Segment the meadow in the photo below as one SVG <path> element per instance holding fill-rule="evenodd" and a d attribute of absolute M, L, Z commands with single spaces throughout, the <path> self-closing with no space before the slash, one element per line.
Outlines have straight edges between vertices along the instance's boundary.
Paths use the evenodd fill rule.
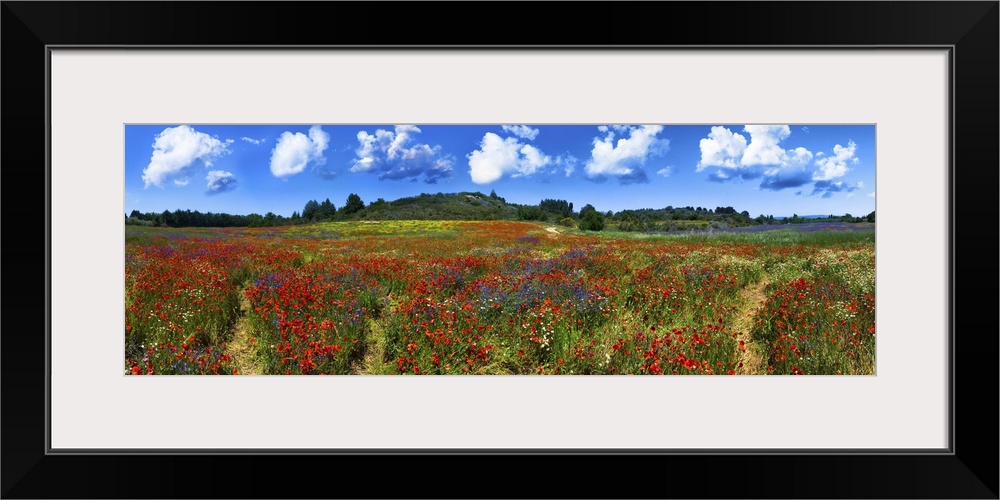
<path fill-rule="evenodd" d="M 656 235 L 608 231 L 595 233 L 537 223 L 506 221 L 356 221 L 330 222 L 282 228 L 167 228 L 126 226 L 124 368 L 125 374 L 612 374 L 869 375 L 875 373 L 875 227 L 860 230 L 797 231 L 793 229 L 739 233 Z"/>

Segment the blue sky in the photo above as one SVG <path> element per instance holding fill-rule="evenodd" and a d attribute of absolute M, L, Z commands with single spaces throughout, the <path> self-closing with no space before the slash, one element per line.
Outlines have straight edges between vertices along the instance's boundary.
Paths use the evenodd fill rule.
<path fill-rule="evenodd" d="M 307 201 L 329 199 L 340 209 L 350 193 L 356 193 L 367 203 L 380 197 L 389 200 L 426 193 L 493 190 L 509 202 L 536 204 L 543 198 L 565 199 L 580 207 L 589 203 L 601 211 L 672 206 L 733 207 L 738 211 L 777 216 L 829 214 L 865 215 L 875 209 L 875 125 L 473 125 L 125 125 L 125 211 L 156 212 L 180 209 L 241 214 L 272 212 L 287 216 L 302 209 Z"/>

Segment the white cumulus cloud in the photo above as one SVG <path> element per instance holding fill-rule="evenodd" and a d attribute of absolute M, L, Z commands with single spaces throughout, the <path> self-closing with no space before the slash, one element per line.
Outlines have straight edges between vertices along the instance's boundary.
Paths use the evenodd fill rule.
<path fill-rule="evenodd" d="M 551 162 L 551 158 L 547 156 L 539 149 L 531 145 L 525 144 L 519 151 L 522 156 L 519 163 L 519 168 L 513 175 L 514 177 L 531 175 Z"/>
<path fill-rule="evenodd" d="M 774 168 L 802 167 L 812 160 L 813 154 L 805 148 L 800 147 L 789 150 L 782 148 L 779 143 L 789 137 L 791 133 L 788 125 L 747 125 L 742 130 L 750 136 L 750 142 L 742 135 L 720 126 L 712 127 L 708 137 L 700 140 L 701 158 L 695 170 L 700 171 L 708 167 L 718 167 L 734 169 L 761 166 L 771 167 L 770 172 L 776 172 Z"/>
<path fill-rule="evenodd" d="M 349 171 L 354 172 L 370 172 L 377 173 L 379 179 L 400 179 L 411 178 L 415 180 L 422 175 L 424 183 L 435 184 L 438 180 L 450 175 L 453 164 L 453 157 L 441 154 L 441 146 L 417 143 L 414 137 L 422 131 L 417 127 L 410 125 L 396 125 L 392 131 L 377 129 L 373 135 L 363 130 L 358 132 L 357 137 L 359 144 L 355 151 L 357 156 Z"/>
<path fill-rule="evenodd" d="M 259 145 L 263 143 L 267 139 L 261 138 L 263 139 L 255 139 L 248 137 L 245 136 L 240 139 L 251 144 L 255 145 Z"/>
<path fill-rule="evenodd" d="M 697 172 L 709 167 L 739 168 L 740 163 L 747 146 L 746 138 L 721 126 L 712 127 L 708 137 L 700 140 L 701 159 L 696 168 Z"/>
<path fill-rule="evenodd" d="M 271 153 L 270 170 L 275 177 L 286 178 L 302 172 L 310 162 L 316 165 L 323 165 L 327 161 L 323 153 L 328 148 L 330 136 L 317 125 L 310 128 L 307 135 L 300 132 L 293 133 L 288 131 L 282 133 Z"/>
<path fill-rule="evenodd" d="M 617 126 L 601 126 L 597 129 L 605 136 L 593 138 L 591 156 L 584 169 L 588 176 L 593 177 L 616 176 L 623 182 L 644 182 L 649 181 L 643 168 L 648 158 L 665 154 L 669 148 L 669 140 L 656 137 L 664 129 L 661 125 L 627 126 Z M 615 141 L 616 134 L 623 136 Z"/>
<path fill-rule="evenodd" d="M 496 181 L 505 175 L 513 177 L 529 176 L 553 162 L 552 158 L 546 155 L 539 149 L 531 145 L 522 143 L 515 137 L 502 138 L 495 133 L 487 132 L 483 136 L 478 149 L 468 154 L 467 158 L 469 162 L 471 180 L 477 184 L 488 184 Z M 558 161 L 570 172 L 575 168 L 575 160 L 562 159 Z"/>
<path fill-rule="evenodd" d="M 143 180 L 147 188 L 151 185 L 162 187 L 166 180 L 179 178 L 182 186 L 186 184 L 182 174 L 189 167 L 199 161 L 205 166 L 210 167 L 213 160 L 229 152 L 227 145 L 232 141 L 224 142 L 207 134 L 199 132 L 187 125 L 181 125 L 176 127 L 166 128 L 155 137 L 150 162 L 143 170 Z"/>
<path fill-rule="evenodd" d="M 533 129 L 526 125 L 502 125 L 502 129 L 508 133 L 527 140 L 534 140 L 539 134 L 539 129 Z"/>
<path fill-rule="evenodd" d="M 768 125 L 748 125 L 743 128 L 751 137 L 750 142 L 743 154 L 740 164 L 744 166 L 769 165 L 777 165 L 783 167 L 799 167 L 808 163 L 812 158 L 812 153 L 806 149 L 801 147 L 788 151 L 782 148 L 779 143 L 790 136 L 791 132 L 789 126 L 785 125 L 780 126 Z"/>
<path fill-rule="evenodd" d="M 230 191 L 236 188 L 237 184 L 234 174 L 230 172 L 221 170 L 212 170 L 214 171 L 209 171 L 206 177 L 207 185 L 210 194 Z"/>
<path fill-rule="evenodd" d="M 817 159 L 816 164 L 819 168 L 813 175 L 813 180 L 820 181 L 826 181 L 844 176 L 851 170 L 846 163 L 858 163 L 855 153 L 857 146 L 853 141 L 849 141 L 847 147 L 844 147 L 839 144 L 835 145 L 833 151 L 833 156 Z"/>
<path fill-rule="evenodd" d="M 696 171 L 701 171 L 709 167 L 716 167 L 720 169 L 710 175 L 708 180 L 718 182 L 739 179 L 746 180 L 762 178 L 759 188 L 773 190 L 799 187 L 812 182 L 813 171 L 808 166 L 814 157 L 813 153 L 804 147 L 785 149 L 780 143 L 791 136 L 791 128 L 786 125 L 745 125 L 742 130 L 749 138 L 721 126 L 712 127 L 708 137 L 700 140 L 701 158 L 696 167 Z M 727 169 L 739 171 L 736 175 L 722 171 Z"/>

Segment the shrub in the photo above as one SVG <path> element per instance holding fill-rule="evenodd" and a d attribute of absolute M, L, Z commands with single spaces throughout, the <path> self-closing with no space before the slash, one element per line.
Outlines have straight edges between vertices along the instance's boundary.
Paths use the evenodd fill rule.
<path fill-rule="evenodd" d="M 595 211 L 587 211 L 583 216 L 579 224 L 579 228 L 584 230 L 599 231 L 603 230 L 605 226 L 605 219 L 603 215 Z"/>
<path fill-rule="evenodd" d="M 557 223 L 563 226 L 570 227 L 576 227 L 576 221 L 570 217 L 565 217 L 558 220 Z"/>
<path fill-rule="evenodd" d="M 125 222 L 126 225 L 152 226 L 155 224 L 153 221 L 149 221 L 133 217 L 129 217 Z"/>

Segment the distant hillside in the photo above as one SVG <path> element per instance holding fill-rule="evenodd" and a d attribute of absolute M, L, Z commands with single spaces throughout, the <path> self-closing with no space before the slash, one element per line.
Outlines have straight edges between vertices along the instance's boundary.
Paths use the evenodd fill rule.
<path fill-rule="evenodd" d="M 272 213 L 240 215 L 183 210 L 143 213 L 134 210 L 124 218 L 127 225 L 182 227 L 268 227 L 307 224 L 311 222 L 369 220 L 468 220 L 472 221 L 509 220 L 539 221 L 587 230 L 601 231 L 605 228 L 620 231 L 655 232 L 685 231 L 695 229 L 720 229 L 771 224 L 799 224 L 807 221 L 848 222 L 875 222 L 875 212 L 863 217 L 814 215 L 785 217 L 763 216 L 751 218 L 748 211 L 739 212 L 731 206 L 713 208 L 697 206 L 634 209 L 600 213 L 589 203 L 575 210 L 573 203 L 563 199 L 544 199 L 535 205 L 508 203 L 494 192 L 487 195 L 480 192 L 423 194 L 389 201 L 379 198 L 368 203 L 352 192 L 339 209 L 329 198 L 321 202 L 314 200 L 307 201 L 301 213 L 294 211 L 290 218 Z"/>
<path fill-rule="evenodd" d="M 517 206 L 507 204 L 503 199 L 489 196 L 479 192 L 423 194 L 418 196 L 402 198 L 388 202 L 382 199 L 376 200 L 363 209 L 343 219 L 347 220 L 514 220 L 518 218 Z"/>

